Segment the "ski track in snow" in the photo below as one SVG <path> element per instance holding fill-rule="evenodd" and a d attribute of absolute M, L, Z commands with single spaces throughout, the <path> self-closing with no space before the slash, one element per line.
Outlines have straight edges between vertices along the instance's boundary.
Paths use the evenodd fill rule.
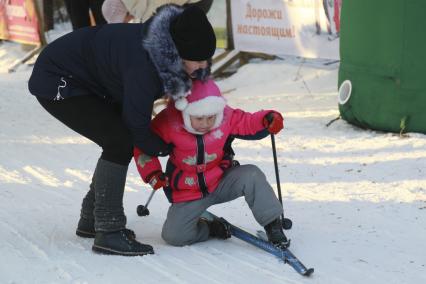
<path fill-rule="evenodd" d="M 268 282 L 271 283 L 275 282 L 278 283 L 295 283 L 289 277 L 285 277 L 284 271 L 292 269 L 289 267 L 284 267 L 285 263 L 272 256 L 268 255 L 262 258 L 268 259 L 269 264 L 279 265 L 283 265 L 282 270 L 283 271 L 282 275 L 276 273 L 276 271 L 272 272 L 269 267 L 260 267 L 257 262 L 260 255 L 265 253 L 261 251 L 257 252 L 252 251 L 248 247 L 248 253 L 239 253 L 237 258 L 233 252 L 231 247 L 227 252 L 221 251 L 222 255 L 221 259 L 225 261 L 229 261 L 230 263 L 239 262 L 247 266 L 248 270 L 253 271 L 259 272 L 268 277 Z M 213 252 L 214 251 L 220 252 L 218 249 L 212 248 Z M 244 278 L 244 275 L 241 276 Z"/>
<path fill-rule="evenodd" d="M 54 187 L 58 187 L 62 184 L 60 182 L 56 177 L 55 179 L 54 174 L 48 171 L 38 167 L 26 166 L 22 169 L 26 172 L 41 183 L 43 185 L 51 186 Z"/>

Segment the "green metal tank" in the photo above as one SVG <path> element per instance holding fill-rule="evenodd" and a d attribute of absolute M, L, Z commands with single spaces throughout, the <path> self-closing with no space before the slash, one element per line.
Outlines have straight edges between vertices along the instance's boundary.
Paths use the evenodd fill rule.
<path fill-rule="evenodd" d="M 415 132 L 426 133 L 426 0 L 343 0 L 341 14 L 340 54 L 341 60 L 339 71 L 339 110 L 342 118 L 351 123 L 364 128 L 394 132 Z"/>

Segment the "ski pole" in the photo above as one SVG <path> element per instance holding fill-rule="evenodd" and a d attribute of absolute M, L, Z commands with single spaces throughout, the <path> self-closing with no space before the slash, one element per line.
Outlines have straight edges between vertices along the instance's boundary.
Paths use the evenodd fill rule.
<path fill-rule="evenodd" d="M 278 165 L 276 149 L 275 139 L 275 135 L 273 134 L 271 134 L 272 149 L 273 153 L 274 163 L 275 173 L 277 185 L 278 191 L 278 197 L 281 204 L 282 204 L 282 196 L 280 182 Z"/>
<path fill-rule="evenodd" d="M 137 208 L 137 212 L 138 216 L 146 216 L 150 214 L 149 209 L 148 211 L 148 206 L 154 195 L 156 191 L 157 190 L 153 190 L 148 198 L 148 199 L 145 205 L 138 205 Z"/>
<path fill-rule="evenodd" d="M 277 158 L 277 154 L 275 140 L 275 135 L 271 133 L 271 139 L 273 155 L 274 160 L 274 164 L 276 179 L 278 191 L 278 198 L 281 204 L 282 205 L 283 205 L 281 189 L 280 182 L 278 164 Z M 283 228 L 287 230 L 291 228 L 292 226 L 292 222 L 289 218 L 284 218 L 284 214 L 283 212 L 281 216 L 282 220 L 282 224 Z"/>

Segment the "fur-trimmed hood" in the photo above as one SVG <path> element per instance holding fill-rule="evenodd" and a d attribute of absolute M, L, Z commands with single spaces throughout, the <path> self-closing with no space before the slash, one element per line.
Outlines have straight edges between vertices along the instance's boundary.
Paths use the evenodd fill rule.
<path fill-rule="evenodd" d="M 172 20 L 183 12 L 183 8 L 172 4 L 162 6 L 158 9 L 156 14 L 152 18 L 149 24 L 148 30 L 143 39 L 143 46 L 149 54 L 152 61 L 158 72 L 160 78 L 163 84 L 164 93 L 172 98 L 176 101 L 180 98 L 185 97 L 189 94 L 192 86 L 192 81 L 183 68 L 183 62 L 179 55 L 176 47 L 169 31 Z"/>

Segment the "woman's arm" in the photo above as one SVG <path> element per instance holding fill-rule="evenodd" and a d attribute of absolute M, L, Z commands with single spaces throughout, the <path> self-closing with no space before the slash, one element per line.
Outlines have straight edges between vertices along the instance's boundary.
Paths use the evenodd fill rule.
<path fill-rule="evenodd" d="M 162 167 L 160 162 L 158 158 L 154 156 L 149 155 L 140 148 L 136 146 L 134 148 L 134 157 L 138 172 L 145 183 L 150 183 L 151 179 L 156 175 L 162 172 Z M 162 110 L 151 122 L 151 130 L 160 138 L 166 143 L 170 143 L 169 132 L 167 122 L 166 114 L 166 110 Z"/>

